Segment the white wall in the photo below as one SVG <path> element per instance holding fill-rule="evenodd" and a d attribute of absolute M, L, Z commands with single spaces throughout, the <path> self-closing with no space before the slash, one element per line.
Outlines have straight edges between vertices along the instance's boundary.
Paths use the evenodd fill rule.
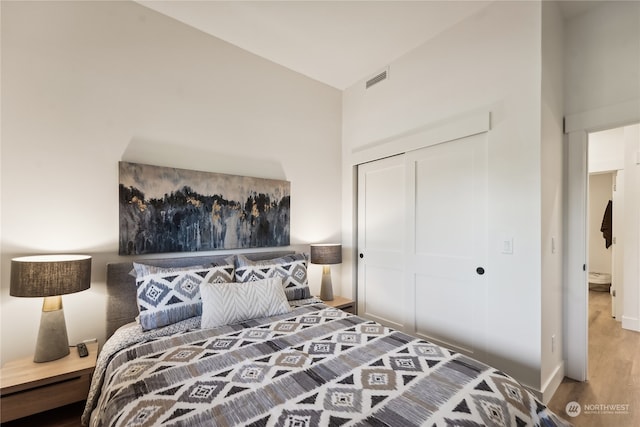
<path fill-rule="evenodd" d="M 131 2 L 2 2 L 2 58 L 1 261 L 1 326 L 2 362 L 34 351 L 42 300 L 9 297 L 10 258 L 19 255 L 66 252 L 87 253 L 93 256 L 93 285 L 88 291 L 63 297 L 70 342 L 96 337 L 104 341 L 105 313 L 105 263 L 118 260 L 118 164 L 120 160 L 199 170 L 289 180 L 292 194 L 291 237 L 293 246 L 307 251 L 309 242 L 340 240 L 340 190 L 341 92 L 300 75 Z M 312 290 L 319 291 L 320 270 L 311 270 Z"/>
<path fill-rule="evenodd" d="M 551 398 L 564 376 L 563 353 L 563 293 L 563 201 L 564 197 L 563 186 L 563 110 L 564 106 L 563 91 L 563 50 L 564 26 L 562 14 L 557 2 L 545 1 L 542 5 L 542 52 L 541 159 L 541 285 L 541 366 L 540 370 L 541 390 L 545 401 Z"/>
<path fill-rule="evenodd" d="M 611 274 L 612 270 L 612 247 L 606 248 L 605 242 L 602 232 L 600 231 L 604 213 L 607 206 L 608 201 L 612 199 L 612 173 L 590 174 L 589 181 L 588 232 L 589 246 L 589 255 L 588 264 L 590 272 L 597 272 Z"/>
<path fill-rule="evenodd" d="M 619 170 L 623 170 L 625 161 L 624 156 L 625 151 L 624 144 L 624 127 L 615 128 L 589 134 L 588 145 L 589 145 L 588 168 L 589 173 L 595 173 Z"/>
<path fill-rule="evenodd" d="M 583 14 L 566 21 L 565 58 L 565 111 L 566 115 L 601 109 L 600 108 L 638 99 L 640 92 L 640 1 L 602 1 L 600 5 Z"/>
<path fill-rule="evenodd" d="M 354 248 L 353 185 L 352 150 L 416 128 L 479 110 L 491 111 L 492 123 L 489 135 L 489 233 L 488 267 L 489 289 L 488 348 L 493 351 L 488 361 L 537 390 L 541 385 L 540 369 L 541 361 L 541 199 L 541 4 L 534 2 L 495 2 L 485 9 L 390 64 L 390 79 L 365 92 L 364 81 L 348 88 L 343 96 L 343 244 L 348 248 Z M 501 254 L 503 235 L 514 236 L 514 255 Z"/>

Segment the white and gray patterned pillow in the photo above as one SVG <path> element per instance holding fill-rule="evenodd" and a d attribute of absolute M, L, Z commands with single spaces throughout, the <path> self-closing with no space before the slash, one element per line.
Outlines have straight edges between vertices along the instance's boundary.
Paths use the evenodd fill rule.
<path fill-rule="evenodd" d="M 292 311 L 282 287 L 282 281 L 280 277 L 274 277 L 251 282 L 237 283 L 202 283 L 201 290 L 203 306 L 202 310 L 201 329 L 209 328 L 238 323 L 247 320 L 276 315 Z"/>
<path fill-rule="evenodd" d="M 149 330 L 165 326 L 192 317 L 202 315 L 202 304 L 200 288 L 203 283 L 215 283 L 232 282 L 234 277 L 234 264 L 228 264 L 206 268 L 190 267 L 157 272 L 141 276 L 136 280 L 137 292 L 137 301 L 140 314 L 139 321 L 143 330 Z"/>
<path fill-rule="evenodd" d="M 162 267 L 135 262 L 133 262 L 133 269 L 129 274 L 137 278 L 153 274 L 166 273 L 170 273 L 187 270 L 196 269 L 204 269 L 209 268 L 216 265 L 211 263 L 207 264 L 187 266 L 183 267 Z M 233 263 L 233 259 L 231 259 L 230 263 Z M 228 264 L 229 262 L 225 262 L 224 264 Z"/>
<path fill-rule="evenodd" d="M 293 254 L 282 257 L 267 260 L 253 261 L 242 255 L 236 256 L 235 273 L 236 282 L 250 282 L 275 277 L 281 277 L 284 290 L 288 300 L 293 300 L 306 299 L 312 297 L 308 286 L 307 267 L 307 258 L 305 254 Z"/>

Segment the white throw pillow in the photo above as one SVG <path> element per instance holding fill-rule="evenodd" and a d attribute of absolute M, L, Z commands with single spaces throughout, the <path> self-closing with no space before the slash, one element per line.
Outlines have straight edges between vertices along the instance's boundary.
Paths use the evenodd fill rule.
<path fill-rule="evenodd" d="M 201 328 L 209 328 L 238 323 L 246 320 L 276 315 L 291 311 L 286 295 L 282 286 L 282 280 L 279 276 L 262 280 L 240 283 L 201 283 L 200 288 L 202 303 L 202 313 Z"/>

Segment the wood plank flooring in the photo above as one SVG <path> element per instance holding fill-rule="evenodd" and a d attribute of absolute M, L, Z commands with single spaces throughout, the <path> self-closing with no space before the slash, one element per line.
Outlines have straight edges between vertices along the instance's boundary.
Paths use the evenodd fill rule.
<path fill-rule="evenodd" d="M 611 304 L 608 292 L 589 291 L 589 380 L 585 382 L 578 382 L 565 378 L 549 403 L 549 408 L 578 427 L 640 427 L 640 332 L 629 331 L 621 328 L 621 324 L 611 317 Z M 568 402 L 577 402 L 580 406 L 580 414 L 575 417 L 568 416 L 565 410 Z M 616 407 L 602 405 L 619 405 Z"/>

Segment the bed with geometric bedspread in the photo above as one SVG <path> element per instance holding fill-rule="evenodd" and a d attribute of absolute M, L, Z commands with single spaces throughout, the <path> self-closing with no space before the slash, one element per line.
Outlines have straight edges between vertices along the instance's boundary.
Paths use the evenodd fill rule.
<path fill-rule="evenodd" d="M 464 355 L 319 303 L 310 303 L 281 314 L 201 330 L 201 317 L 192 317 L 166 326 L 145 331 L 134 321 L 119 328 L 101 349 L 83 420 L 83 425 L 100 426 L 407 426 L 566 426 L 571 425 L 555 415 L 514 379 L 500 371 Z"/>

